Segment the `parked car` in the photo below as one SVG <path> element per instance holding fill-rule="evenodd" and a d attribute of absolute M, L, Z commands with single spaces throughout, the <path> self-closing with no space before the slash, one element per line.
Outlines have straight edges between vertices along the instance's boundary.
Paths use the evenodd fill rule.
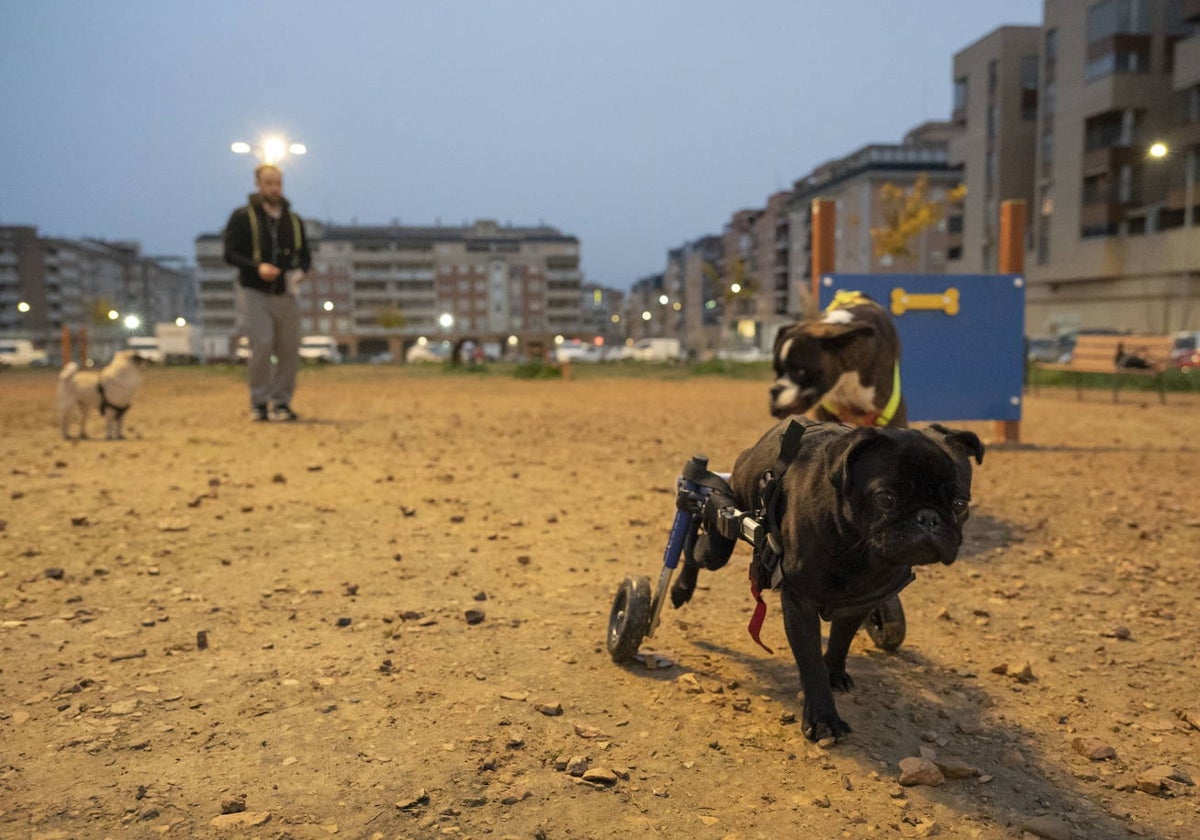
<path fill-rule="evenodd" d="M 0 339 L 0 366 L 43 366 L 49 363 L 45 350 L 36 349 L 31 341 L 26 339 Z"/>
<path fill-rule="evenodd" d="M 305 336 L 301 339 L 299 354 L 302 361 L 322 363 L 341 363 L 342 357 L 336 341 L 332 336 L 325 336 L 315 335 L 313 336 Z"/>
<path fill-rule="evenodd" d="M 449 341 L 438 342 L 421 339 L 408 348 L 405 355 L 405 363 L 439 363 L 448 360 L 452 349 Z"/>
<path fill-rule="evenodd" d="M 555 350 L 555 361 L 559 363 L 570 362 L 591 363 L 600 362 L 605 359 L 605 346 L 579 341 L 570 341 L 558 346 Z"/>
<path fill-rule="evenodd" d="M 1186 331 L 1175 334 L 1173 347 L 1170 353 L 1170 361 L 1177 369 L 1187 372 L 1200 369 L 1200 331 Z"/>

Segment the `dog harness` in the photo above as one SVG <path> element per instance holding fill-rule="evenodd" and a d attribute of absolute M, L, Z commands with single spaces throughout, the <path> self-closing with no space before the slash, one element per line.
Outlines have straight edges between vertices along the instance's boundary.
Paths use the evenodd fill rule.
<path fill-rule="evenodd" d="M 756 603 L 748 628 L 751 638 L 769 654 L 775 652 L 761 640 L 761 630 L 765 620 L 767 607 L 762 597 L 762 590 L 778 588 L 782 582 L 783 539 L 781 530 L 782 506 L 781 490 L 783 477 L 798 453 L 806 427 L 800 422 L 792 420 L 780 435 L 780 451 L 773 464 L 759 478 L 757 503 L 754 512 L 744 513 L 732 505 L 723 505 L 716 510 L 716 530 L 727 539 L 748 541 L 754 548 L 749 570 L 750 592 Z M 916 579 L 910 566 L 899 567 L 870 590 L 852 599 L 839 600 L 836 604 L 819 603 L 800 595 L 827 621 L 861 614 L 894 596 Z M 708 498 L 718 506 L 725 500 L 715 493 Z"/>
<path fill-rule="evenodd" d="M 115 413 L 115 417 L 118 421 L 123 417 L 124 413 L 129 409 L 130 405 L 122 406 L 118 406 L 112 403 L 108 400 L 102 383 L 97 383 L 97 388 L 100 398 L 99 413 L 103 418 L 107 409 L 112 408 Z"/>

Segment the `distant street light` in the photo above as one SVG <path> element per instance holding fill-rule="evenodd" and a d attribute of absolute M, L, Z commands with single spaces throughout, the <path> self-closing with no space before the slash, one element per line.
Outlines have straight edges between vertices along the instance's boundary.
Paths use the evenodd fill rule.
<path fill-rule="evenodd" d="M 1193 145 L 1188 148 L 1185 166 L 1185 181 L 1183 226 L 1185 231 L 1183 262 L 1183 281 L 1182 294 L 1184 298 L 1184 304 L 1181 310 L 1183 319 L 1187 317 L 1188 308 L 1187 304 L 1190 293 L 1192 257 L 1195 247 L 1193 228 L 1195 215 L 1194 211 L 1197 147 Z M 1149 149 L 1149 156 L 1158 159 L 1164 159 L 1172 152 L 1166 143 L 1160 141 L 1152 144 Z M 1185 327 L 1185 323 L 1181 321 L 1180 328 Z"/>
<path fill-rule="evenodd" d="M 326 300 L 322 305 L 323 311 L 330 312 L 334 310 L 334 304 L 331 300 Z"/>
<path fill-rule="evenodd" d="M 652 313 L 648 310 L 644 310 L 641 316 L 643 321 L 650 321 L 652 318 Z"/>
<path fill-rule="evenodd" d="M 118 311 L 114 309 L 110 309 L 106 314 L 108 319 L 111 321 L 116 321 L 120 316 Z"/>
<path fill-rule="evenodd" d="M 25 301 L 19 301 L 17 305 L 17 311 L 23 314 L 29 312 L 31 308 L 29 303 Z"/>
<path fill-rule="evenodd" d="M 177 317 L 174 322 L 177 327 L 181 327 L 186 326 L 187 322 L 185 318 L 181 317 Z"/>
<path fill-rule="evenodd" d="M 140 327 L 141 323 L 140 317 L 135 314 L 130 314 L 124 318 L 123 323 L 126 328 L 130 330 L 136 330 Z"/>
<path fill-rule="evenodd" d="M 439 325 L 444 329 L 448 330 L 454 325 L 454 318 L 452 314 L 448 313 L 444 313 L 439 316 L 438 321 Z"/>
<path fill-rule="evenodd" d="M 265 164 L 277 164 L 290 154 L 298 156 L 307 154 L 307 145 L 295 142 L 290 143 L 279 135 L 264 137 L 258 146 L 254 146 L 244 141 L 233 142 L 230 147 L 231 151 L 236 154 L 254 154 L 259 161 Z"/>

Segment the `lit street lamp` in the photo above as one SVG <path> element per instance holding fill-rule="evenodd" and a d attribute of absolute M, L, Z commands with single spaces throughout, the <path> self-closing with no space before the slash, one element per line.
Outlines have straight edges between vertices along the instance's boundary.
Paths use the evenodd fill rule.
<path fill-rule="evenodd" d="M 1187 301 L 1190 294 L 1192 256 L 1195 250 L 1193 229 L 1194 223 L 1195 184 L 1196 174 L 1196 145 L 1188 147 L 1185 168 L 1184 213 L 1183 224 L 1184 231 L 1183 268 L 1183 288 L 1184 304 L 1181 317 L 1187 318 Z M 1168 156 L 1171 151 L 1166 143 L 1160 141 L 1152 144 L 1148 151 L 1151 158 L 1162 159 Z M 1181 328 L 1187 324 L 1181 323 Z"/>
<path fill-rule="evenodd" d="M 269 136 L 262 139 L 258 147 L 244 141 L 233 142 L 230 147 L 231 151 L 236 154 L 254 154 L 259 161 L 265 164 L 277 164 L 290 154 L 298 156 L 307 154 L 307 148 L 305 144 L 294 142 L 290 143 L 280 136 Z"/>
<path fill-rule="evenodd" d="M 29 312 L 31 308 L 29 303 L 25 301 L 19 301 L 17 305 L 17 309 L 20 313 L 24 314 Z"/>

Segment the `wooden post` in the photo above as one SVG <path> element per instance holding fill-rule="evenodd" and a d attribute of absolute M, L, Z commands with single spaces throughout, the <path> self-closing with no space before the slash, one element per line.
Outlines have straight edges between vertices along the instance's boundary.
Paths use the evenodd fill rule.
<path fill-rule="evenodd" d="M 998 262 L 998 273 L 1023 275 L 1025 271 L 1025 240 L 1027 225 L 1027 206 L 1025 200 L 1004 200 L 1000 206 Z M 1020 421 L 996 421 L 995 434 L 997 443 L 1006 444 L 1016 444 L 1020 442 Z"/>
<path fill-rule="evenodd" d="M 61 341 L 62 363 L 64 366 L 72 361 L 72 348 L 70 328 L 64 324 L 61 328 Z"/>
<path fill-rule="evenodd" d="M 819 309 L 821 277 L 835 270 L 836 254 L 836 203 L 829 199 L 814 199 L 811 204 L 811 236 L 812 240 L 810 269 L 811 273 L 811 290 L 813 311 L 807 315 L 814 318 Z"/>

